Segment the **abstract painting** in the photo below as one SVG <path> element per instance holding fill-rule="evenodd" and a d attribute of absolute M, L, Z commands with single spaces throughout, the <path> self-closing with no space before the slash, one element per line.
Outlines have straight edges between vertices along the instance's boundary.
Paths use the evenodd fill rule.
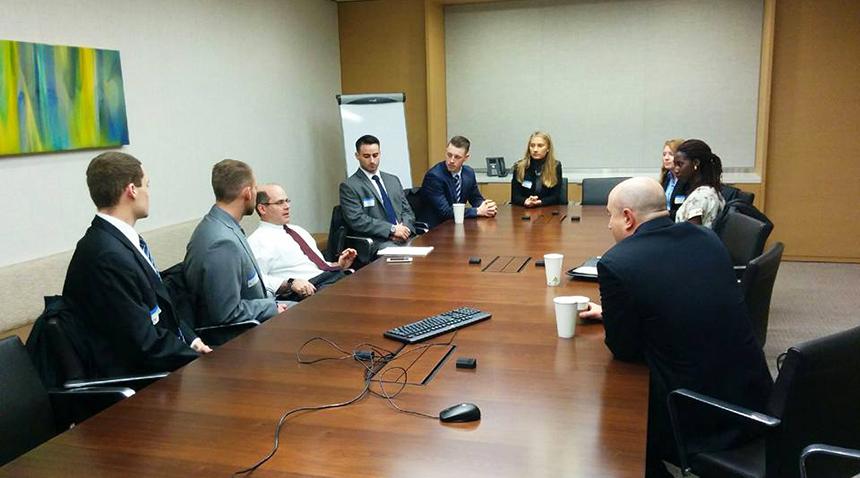
<path fill-rule="evenodd" d="M 129 144 L 125 103 L 119 51 L 0 40 L 0 155 L 10 155 L 115 146 Z"/>

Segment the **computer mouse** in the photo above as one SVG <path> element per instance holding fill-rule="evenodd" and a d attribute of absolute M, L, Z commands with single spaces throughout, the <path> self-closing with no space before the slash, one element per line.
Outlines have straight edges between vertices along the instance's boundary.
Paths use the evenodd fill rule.
<path fill-rule="evenodd" d="M 461 403 L 442 410 L 439 414 L 440 421 L 445 422 L 468 422 L 480 420 L 481 416 L 480 409 L 474 403 Z"/>

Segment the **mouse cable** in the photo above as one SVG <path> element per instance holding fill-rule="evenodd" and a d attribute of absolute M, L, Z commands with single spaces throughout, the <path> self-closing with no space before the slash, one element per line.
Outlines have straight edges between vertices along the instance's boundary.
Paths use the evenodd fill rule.
<path fill-rule="evenodd" d="M 369 382 L 365 382 L 365 386 L 358 395 L 347 401 L 317 406 L 312 406 L 298 407 L 285 412 L 280 418 L 275 428 L 273 444 L 272 448 L 266 456 L 250 467 L 234 472 L 232 476 L 235 477 L 248 474 L 254 471 L 271 459 L 278 451 L 280 442 L 279 437 L 282 428 L 285 422 L 290 415 L 303 411 L 314 411 L 346 407 L 360 400 L 368 394 L 369 388 Z"/>
<path fill-rule="evenodd" d="M 345 407 L 355 403 L 370 394 L 383 398 L 394 408 L 400 412 L 417 416 L 434 419 L 439 417 L 428 414 L 399 407 L 393 400 L 403 391 L 408 381 L 407 371 L 402 367 L 394 367 L 384 370 L 378 379 L 374 377 L 380 370 L 379 365 L 384 366 L 396 358 L 435 346 L 446 346 L 452 344 L 457 332 L 455 331 L 451 338 L 446 343 L 437 343 L 423 344 L 398 355 L 394 352 L 370 343 L 360 343 L 355 348 L 366 347 L 378 354 L 370 357 L 369 364 L 362 361 L 358 361 L 365 369 L 364 387 L 356 396 L 349 400 L 342 402 L 317 406 L 298 407 L 285 412 L 279 419 L 275 428 L 272 448 L 266 456 L 250 467 L 234 472 L 233 477 L 250 474 L 268 461 L 277 453 L 280 443 L 279 435 L 287 419 L 293 414 L 304 411 L 315 411 Z M 351 354 L 329 339 L 320 336 L 316 336 L 309 339 L 300 346 L 296 354 L 298 364 L 311 364 L 327 360 L 343 360 L 356 355 L 359 350 L 354 350 Z M 310 360 L 302 358 L 301 352 L 308 345 L 315 341 L 322 341 L 343 354 L 341 357 L 326 357 Z M 402 373 L 395 378 L 395 383 L 400 384 L 400 388 L 393 394 L 389 394 L 384 387 L 382 377 L 391 370 L 398 370 Z M 375 392 L 370 388 L 372 382 L 377 382 L 382 393 Z M 401 384 L 399 381 L 402 376 L 404 380 Z"/>

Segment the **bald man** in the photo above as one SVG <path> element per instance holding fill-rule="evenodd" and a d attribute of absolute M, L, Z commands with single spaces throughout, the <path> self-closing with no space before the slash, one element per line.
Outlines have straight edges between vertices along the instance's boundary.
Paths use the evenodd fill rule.
<path fill-rule="evenodd" d="M 600 260 L 597 264 L 602 307 L 593 303 L 582 317 L 603 319 L 606 334 L 605 343 L 617 359 L 628 361 L 644 360 L 650 368 L 649 406 L 646 463 L 646 477 L 670 476 L 661 460 L 678 463 L 666 402 L 668 393 L 674 389 L 686 388 L 756 410 L 763 410 L 773 384 L 762 351 L 756 342 L 728 252 L 715 234 L 708 229 L 687 222 L 675 224 L 669 217 L 662 187 L 654 179 L 639 177 L 623 181 L 611 191 L 608 200 L 609 228 L 617 243 Z M 691 452 L 729 447 L 745 438 L 730 431 L 697 422 L 695 439 L 688 448 Z"/>
<path fill-rule="evenodd" d="M 348 248 L 341 252 L 337 262 L 326 262 L 310 233 L 298 226 L 290 224 L 291 214 L 291 202 L 282 187 L 275 183 L 258 187 L 256 198 L 256 210 L 262 221 L 255 232 L 250 235 L 248 242 L 260 267 L 262 277 L 271 292 L 283 299 L 298 301 L 315 294 L 319 289 L 332 284 L 344 277 L 351 266 L 357 254 L 354 249 Z"/>

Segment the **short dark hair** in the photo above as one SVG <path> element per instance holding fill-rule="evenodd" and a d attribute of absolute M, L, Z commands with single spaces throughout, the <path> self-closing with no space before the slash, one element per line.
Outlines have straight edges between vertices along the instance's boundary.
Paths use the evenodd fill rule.
<path fill-rule="evenodd" d="M 704 141 L 697 139 L 691 139 L 683 142 L 679 145 L 675 154 L 681 154 L 691 161 L 698 161 L 698 177 L 694 177 L 690 186 L 692 188 L 698 187 L 704 185 L 713 187 L 717 192 L 721 191 L 721 179 L 722 169 L 721 160 Z"/>
<path fill-rule="evenodd" d="M 449 144 L 457 148 L 465 149 L 465 152 L 468 153 L 470 149 L 470 141 L 466 137 L 457 135 L 451 138 L 448 143 Z"/>
<path fill-rule="evenodd" d="M 372 145 L 374 144 L 379 145 L 380 143 L 379 139 L 372 135 L 363 135 L 355 142 L 356 152 L 359 152 L 362 145 Z"/>
<path fill-rule="evenodd" d="M 214 194 L 217 201 L 230 202 L 237 198 L 243 189 L 253 183 L 253 172 L 249 165 L 239 160 L 225 159 L 213 165 L 211 180 Z"/>
<path fill-rule="evenodd" d="M 269 202 L 270 197 L 266 191 L 261 189 L 262 190 L 258 190 L 256 197 L 255 208 L 257 214 L 261 216 L 260 210 L 259 209 L 259 205 L 264 204 Z"/>
<path fill-rule="evenodd" d="M 140 161 L 128 154 L 115 151 L 111 151 L 100 154 L 91 160 L 86 171 L 87 186 L 92 199 L 97 208 L 106 208 L 116 206 L 125 188 L 130 184 L 137 186 L 142 186 L 143 172 Z"/>

